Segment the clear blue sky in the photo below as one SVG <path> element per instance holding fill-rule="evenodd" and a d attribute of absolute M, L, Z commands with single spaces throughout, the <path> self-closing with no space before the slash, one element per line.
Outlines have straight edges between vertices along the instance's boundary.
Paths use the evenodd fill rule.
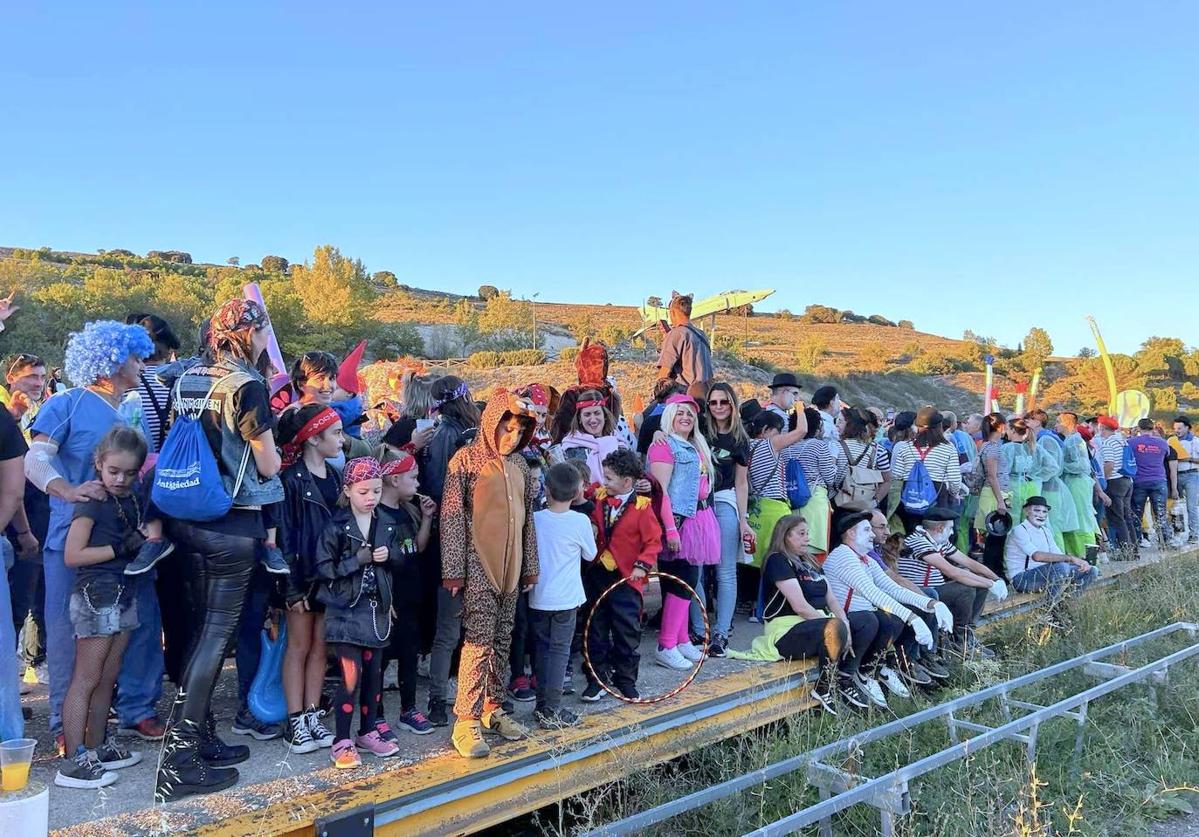
<path fill-rule="evenodd" d="M 774 286 L 780 292 L 765 307 L 799 309 L 812 302 L 913 320 L 920 329 L 958 337 L 966 327 L 1014 345 L 1032 324 L 1046 326 L 1061 354 L 1091 343 L 1083 315 L 1095 313 L 1113 350 L 1131 351 L 1150 334 L 1170 334 L 1193 344 L 1199 257 L 1199 6 L 1186 3 L 466 3 L 345 4 L 342 3 L 9 3 L 0 62 L 0 244 L 68 249 L 187 249 L 197 260 L 254 262 L 270 252 L 298 261 L 324 242 L 414 285 L 471 293 L 483 282 L 548 299 L 636 304 L 646 296 Z"/>

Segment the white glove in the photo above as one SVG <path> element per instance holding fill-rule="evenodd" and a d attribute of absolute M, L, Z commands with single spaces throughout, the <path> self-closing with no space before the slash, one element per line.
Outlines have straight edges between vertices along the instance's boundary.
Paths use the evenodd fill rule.
<path fill-rule="evenodd" d="M 934 601 L 933 612 L 935 616 L 939 630 L 949 633 L 953 631 L 954 622 L 952 614 L 947 605 L 940 601 Z"/>
<path fill-rule="evenodd" d="M 928 627 L 923 620 L 915 616 L 910 624 L 914 632 L 916 641 L 922 646 L 930 650 L 933 648 L 933 637 Z"/>
<path fill-rule="evenodd" d="M 996 601 L 1001 602 L 1008 597 L 1008 591 L 1005 582 L 1001 579 L 997 579 L 989 589 L 988 594 L 996 599 Z"/>

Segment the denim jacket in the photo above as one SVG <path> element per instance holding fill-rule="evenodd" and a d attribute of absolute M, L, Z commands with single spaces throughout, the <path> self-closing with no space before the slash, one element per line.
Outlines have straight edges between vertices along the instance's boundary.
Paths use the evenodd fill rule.
<path fill-rule="evenodd" d="M 667 436 L 667 440 L 671 448 L 674 464 L 667 490 L 673 513 L 684 518 L 694 517 L 699 506 L 699 487 L 701 471 L 698 451 L 691 445 L 672 436 Z"/>

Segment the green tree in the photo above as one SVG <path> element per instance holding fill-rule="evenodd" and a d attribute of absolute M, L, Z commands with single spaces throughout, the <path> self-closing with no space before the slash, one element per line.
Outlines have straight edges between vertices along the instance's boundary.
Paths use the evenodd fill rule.
<path fill-rule="evenodd" d="M 1191 404 L 1199 402 L 1199 386 L 1189 381 L 1182 384 L 1179 394 L 1183 400 Z"/>
<path fill-rule="evenodd" d="M 488 340 L 490 346 L 498 351 L 503 351 L 529 347 L 532 341 L 533 306 L 529 301 L 513 299 L 509 292 L 502 291 L 487 301 L 478 319 L 479 330 Z"/>
<path fill-rule="evenodd" d="M 1022 350 L 1020 358 L 1020 365 L 1025 372 L 1030 375 L 1041 369 L 1045 362 L 1053 353 L 1053 345 L 1049 335 L 1043 328 L 1033 327 L 1029 331 L 1022 343 Z"/>
<path fill-rule="evenodd" d="M 1173 412 L 1178 410 L 1178 392 L 1174 389 L 1170 387 L 1149 388 L 1148 394 L 1151 400 L 1152 408 L 1157 411 L 1168 412 Z"/>
<path fill-rule="evenodd" d="M 1088 346 L 1084 346 L 1077 352 L 1077 357 L 1081 359 L 1086 359 L 1094 357 L 1097 355 L 1096 350 Z"/>
<path fill-rule="evenodd" d="M 270 273 L 286 274 L 289 268 L 289 264 L 288 260 L 280 256 L 274 255 L 265 255 L 261 261 L 261 267 L 263 271 Z"/>
<path fill-rule="evenodd" d="M 499 295 L 500 291 L 493 285 L 482 285 L 478 290 L 478 297 L 485 302 L 490 300 Z"/>
<path fill-rule="evenodd" d="M 454 310 L 454 317 L 455 331 L 461 346 L 461 352 L 464 357 L 472 347 L 478 343 L 481 335 L 479 324 L 479 312 L 466 298 L 460 300 Z"/>
<path fill-rule="evenodd" d="M 1151 375 L 1155 373 L 1177 373 L 1183 370 L 1186 351 L 1182 340 L 1177 338 L 1165 338 L 1154 336 L 1147 339 L 1133 356 L 1144 372 Z"/>
<path fill-rule="evenodd" d="M 808 323 L 837 323 L 841 321 L 841 313 L 838 309 L 827 306 L 816 304 L 811 304 L 806 307 L 800 321 Z"/>
<path fill-rule="evenodd" d="M 368 280 L 368 274 L 361 261 L 345 257 L 335 246 L 323 245 L 315 249 L 312 262 L 293 266 L 291 273 L 291 283 L 303 303 L 305 314 L 314 325 L 350 328 L 373 319 L 373 304 L 377 296 Z"/>

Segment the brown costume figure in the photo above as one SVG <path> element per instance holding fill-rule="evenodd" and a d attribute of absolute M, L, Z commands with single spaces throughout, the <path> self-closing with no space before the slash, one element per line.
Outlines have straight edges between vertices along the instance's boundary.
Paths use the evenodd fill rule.
<path fill-rule="evenodd" d="M 508 674 L 508 660 L 518 594 L 536 582 L 539 569 L 533 514 L 538 489 L 520 452 L 532 438 L 537 421 L 530 402 L 500 388 L 486 403 L 476 441 L 454 454 L 447 471 L 441 509 L 442 584 L 454 594 L 462 593 L 465 642 L 461 657 L 452 741 L 461 756 L 484 757 L 490 749 L 481 736 L 484 729 L 513 741 L 528 735 L 528 731 L 500 709 Z"/>

